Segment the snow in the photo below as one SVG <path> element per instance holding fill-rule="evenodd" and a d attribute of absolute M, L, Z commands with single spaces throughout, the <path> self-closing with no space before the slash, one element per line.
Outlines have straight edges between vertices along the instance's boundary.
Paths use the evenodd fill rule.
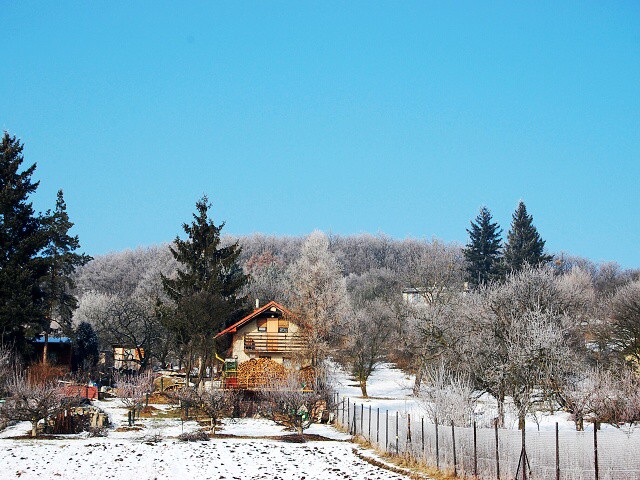
<path fill-rule="evenodd" d="M 202 428 L 194 421 L 183 422 L 175 418 L 143 418 L 135 421 L 140 430 L 116 431 L 122 427 L 127 427 L 126 408 L 117 400 L 93 402 L 107 412 L 113 424 L 108 436 L 91 438 L 84 434 L 42 439 L 7 438 L 26 434 L 31 430 L 28 422 L 19 423 L 1 432 L 0 445 L 0 478 L 38 479 L 43 478 L 85 479 L 91 474 L 107 479 L 169 479 L 180 478 L 257 480 L 265 478 L 318 480 L 343 479 L 399 480 L 407 477 L 373 465 L 355 455 L 353 449 L 361 450 L 349 441 L 350 437 L 328 425 L 312 425 L 305 433 L 324 436 L 327 440 L 295 443 L 263 437 L 284 437 L 295 434 L 267 419 L 225 419 L 219 432 L 225 436 L 202 442 L 179 442 L 176 437 L 181 433 Z M 154 405 L 156 409 L 165 410 L 170 406 Z M 161 441 L 150 441 L 154 435 L 161 436 Z M 376 458 L 370 451 L 366 456 Z"/>
<path fill-rule="evenodd" d="M 366 411 L 370 406 L 373 412 L 379 407 L 382 416 L 387 409 L 392 417 L 397 410 L 402 415 L 411 414 L 412 418 L 427 417 L 424 407 L 420 400 L 413 395 L 412 389 L 415 377 L 407 374 L 389 364 L 382 364 L 374 371 L 367 383 L 368 400 L 363 398 L 359 386 L 337 364 L 332 364 L 332 380 L 342 400 L 348 398 L 352 410 L 354 402 L 359 406 L 363 404 Z M 526 426 L 527 430 L 551 431 L 555 429 L 555 423 L 558 422 L 560 430 L 575 430 L 575 424 L 571 419 L 570 414 L 562 411 L 551 412 L 539 412 L 534 415 L 530 414 L 527 418 Z M 479 397 L 476 409 L 476 419 L 479 426 L 490 426 L 497 415 L 497 402 L 489 394 L 484 394 Z M 517 416 L 514 409 L 507 399 L 505 414 L 505 427 L 517 429 Z M 601 428 L 605 430 L 611 429 L 616 430 L 614 426 L 602 424 Z"/>

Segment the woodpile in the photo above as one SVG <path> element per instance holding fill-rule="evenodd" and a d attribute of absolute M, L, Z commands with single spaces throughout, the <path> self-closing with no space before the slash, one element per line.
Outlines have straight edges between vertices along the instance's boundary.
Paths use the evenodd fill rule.
<path fill-rule="evenodd" d="M 240 388 L 257 388 L 266 386 L 275 381 L 281 381 L 285 379 L 287 375 L 287 371 L 283 365 L 270 359 L 262 358 L 257 359 L 251 359 L 238 365 L 237 379 L 237 383 Z"/>

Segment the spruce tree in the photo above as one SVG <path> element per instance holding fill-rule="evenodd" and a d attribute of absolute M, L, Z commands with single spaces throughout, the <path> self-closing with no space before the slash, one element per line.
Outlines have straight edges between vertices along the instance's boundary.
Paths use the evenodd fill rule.
<path fill-rule="evenodd" d="M 40 281 L 47 270 L 39 254 L 46 244 L 46 234 L 41 217 L 35 214 L 29 198 L 37 189 L 39 182 L 33 182 L 31 178 L 36 168 L 34 164 L 21 171 L 23 160 L 23 146 L 16 138 L 5 132 L 0 143 L 0 344 L 9 344 L 19 350 L 23 349 L 26 337 L 40 332 L 44 310 L 43 293 Z"/>
<path fill-rule="evenodd" d="M 92 257 L 76 252 L 80 247 L 78 236 L 72 236 L 68 233 L 74 224 L 70 220 L 67 212 L 62 190 L 58 190 L 56 204 L 54 212 L 48 211 L 44 218 L 44 224 L 47 240 L 47 244 L 43 252 L 43 259 L 47 272 L 42 284 L 45 295 L 45 304 L 46 310 L 43 322 L 44 336 L 43 363 L 47 363 L 48 341 L 52 321 L 56 321 L 66 334 L 70 334 L 73 311 L 77 308 L 78 301 L 72 293 L 75 286 L 72 276 L 76 268 L 85 265 Z"/>
<path fill-rule="evenodd" d="M 520 201 L 516 210 L 513 215 L 510 229 L 508 235 L 504 253 L 504 263 L 507 271 L 514 272 L 522 270 L 526 265 L 537 266 L 543 264 L 548 263 L 553 257 L 544 253 L 545 243 L 540 236 L 536 228 L 533 224 L 533 217 L 528 214 L 524 202 Z"/>
<path fill-rule="evenodd" d="M 173 308 L 165 309 L 162 316 L 164 325 L 175 337 L 179 347 L 187 360 L 187 368 L 189 372 L 196 355 L 203 365 L 215 355 L 214 335 L 242 313 L 247 299 L 240 294 L 248 279 L 237 261 L 242 250 L 238 242 L 222 247 L 220 235 L 224 222 L 217 227 L 207 214 L 211 206 L 205 195 L 197 204 L 192 224 L 184 224 L 183 229 L 188 238 L 184 240 L 177 237 L 170 249 L 174 257 L 180 265 L 175 278 L 161 277 L 165 292 L 173 302 Z"/>
<path fill-rule="evenodd" d="M 497 223 L 492 221 L 492 216 L 487 207 L 482 207 L 478 215 L 475 220 L 471 222 L 471 228 L 467 230 L 469 237 L 469 241 L 466 247 L 463 251 L 467 264 L 466 268 L 468 281 L 473 285 L 481 285 L 499 279 L 502 271 L 501 264 L 501 258 L 502 242 L 501 237 L 502 231 Z"/>

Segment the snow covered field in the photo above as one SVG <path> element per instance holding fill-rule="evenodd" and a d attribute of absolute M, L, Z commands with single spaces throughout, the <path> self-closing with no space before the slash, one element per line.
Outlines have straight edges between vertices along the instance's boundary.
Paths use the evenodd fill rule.
<path fill-rule="evenodd" d="M 306 433 L 324 436 L 327 440 L 292 443 L 282 439 L 291 434 L 275 423 L 262 419 L 226 420 L 218 433 L 237 436 L 236 438 L 216 438 L 203 442 L 180 442 L 175 437 L 184 431 L 193 431 L 199 428 L 195 421 L 183 422 L 174 418 L 150 418 L 135 422 L 145 427 L 136 431 L 110 431 L 108 437 L 89 438 L 84 435 L 66 436 L 53 439 L 13 439 L 7 437 L 24 435 L 30 428 L 28 423 L 20 423 L 3 431 L 0 440 L 0 478 L 40 479 L 44 478 L 83 479 L 92 476 L 108 479 L 217 479 L 306 479 L 370 479 L 391 480 L 409 478 L 375 466 L 359 458 L 353 452 L 355 445 L 347 441 L 350 437 L 326 425 L 313 425 Z M 126 412 L 117 400 L 95 403 L 107 411 L 116 427 L 126 424 Z M 277 440 L 259 437 L 282 437 Z M 156 405 L 161 410 L 169 407 Z"/>

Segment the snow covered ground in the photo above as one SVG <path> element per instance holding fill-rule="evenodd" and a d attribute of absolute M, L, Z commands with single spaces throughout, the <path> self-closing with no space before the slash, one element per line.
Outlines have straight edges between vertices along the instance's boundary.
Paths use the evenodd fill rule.
<path fill-rule="evenodd" d="M 280 437 L 293 434 L 270 421 L 262 419 L 225 420 L 220 433 L 238 438 L 216 438 L 203 442 L 181 442 L 176 439 L 177 435 L 200 428 L 195 421 L 184 422 L 175 418 L 148 418 L 135 422 L 143 428 L 132 431 L 117 431 L 119 426 L 126 426 L 126 411 L 117 400 L 94 403 L 107 411 L 114 425 L 107 437 L 90 438 L 84 434 L 47 439 L 13 439 L 7 437 L 25 435 L 30 429 L 29 422 L 22 422 L 3 431 L 0 440 L 0 478 L 39 479 L 43 478 L 82 479 L 92 476 L 109 479 L 172 479 L 176 478 L 221 479 L 303 479 L 307 480 L 354 479 L 404 479 L 409 478 L 375 466 L 354 455 L 353 449 L 358 447 L 347 441 L 350 437 L 326 425 L 313 425 L 306 433 L 321 435 L 328 440 L 296 443 L 259 437 Z M 160 410 L 170 407 L 155 405 Z M 370 451 L 367 456 L 374 456 Z"/>
<path fill-rule="evenodd" d="M 389 410 L 390 414 L 397 411 L 402 415 L 409 413 L 414 418 L 427 417 L 426 412 L 420 400 L 412 395 L 412 389 L 414 382 L 414 375 L 408 375 L 389 364 L 383 364 L 372 374 L 367 384 L 369 399 L 363 399 L 359 386 L 344 371 L 334 364 L 332 368 L 332 379 L 341 399 L 348 398 L 352 406 L 354 401 L 359 407 L 362 403 L 365 409 L 371 407 L 373 411 L 380 407 L 381 413 Z M 545 412 L 541 412 L 536 415 L 530 415 L 527 419 L 527 430 L 554 430 L 557 421 L 561 430 L 575 430 L 575 424 L 571 421 L 569 413 L 563 412 L 556 412 L 552 414 Z M 497 415 L 497 403 L 488 395 L 484 395 L 479 398 L 476 410 L 476 419 L 479 426 L 490 426 L 492 421 Z M 507 427 L 517 428 L 517 416 L 514 410 L 507 405 L 505 422 Z M 605 429 L 612 429 L 616 428 L 609 425 L 601 425 Z"/>

